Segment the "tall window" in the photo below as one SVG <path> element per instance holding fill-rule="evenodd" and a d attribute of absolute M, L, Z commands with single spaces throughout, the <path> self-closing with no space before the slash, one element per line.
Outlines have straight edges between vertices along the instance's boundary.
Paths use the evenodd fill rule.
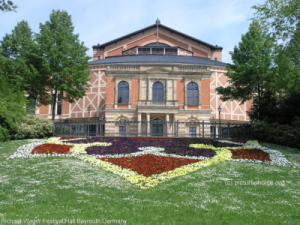
<path fill-rule="evenodd" d="M 189 84 L 188 82 L 187 89 L 187 105 L 198 105 L 199 103 L 199 90 L 198 85 L 194 82 L 190 82 Z"/>
<path fill-rule="evenodd" d="M 58 94 L 56 100 L 56 110 L 55 114 L 57 115 L 61 115 L 62 113 L 62 95 L 60 94 Z M 54 93 L 52 96 L 52 99 L 54 99 Z M 52 105 L 51 112 L 52 114 L 53 103 Z"/>
<path fill-rule="evenodd" d="M 155 101 L 163 101 L 164 99 L 164 87 L 162 83 L 157 81 L 157 82 L 154 83 L 152 87 L 152 100 Z"/>
<path fill-rule="evenodd" d="M 125 81 L 121 81 L 118 85 L 118 104 L 128 104 L 129 100 L 129 86 L 127 82 Z"/>

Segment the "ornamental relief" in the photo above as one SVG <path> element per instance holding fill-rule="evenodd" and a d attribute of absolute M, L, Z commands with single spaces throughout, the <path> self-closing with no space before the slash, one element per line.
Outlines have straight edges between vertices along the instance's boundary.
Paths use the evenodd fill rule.
<path fill-rule="evenodd" d="M 123 52 L 123 55 L 137 55 L 138 53 L 138 49 L 136 48 L 132 49 L 130 49 Z"/>
<path fill-rule="evenodd" d="M 192 53 L 179 48 L 178 49 L 178 55 L 188 56 L 192 56 Z"/>

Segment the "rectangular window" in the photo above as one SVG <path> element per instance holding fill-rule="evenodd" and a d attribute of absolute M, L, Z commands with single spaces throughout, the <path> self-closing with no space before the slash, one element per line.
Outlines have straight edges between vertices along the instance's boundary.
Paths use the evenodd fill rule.
<path fill-rule="evenodd" d="M 122 136 L 126 136 L 126 126 L 119 126 L 119 135 Z"/>
<path fill-rule="evenodd" d="M 61 102 L 57 102 L 57 115 L 61 115 L 62 113 L 62 102 L 60 101 Z"/>
<path fill-rule="evenodd" d="M 198 94 L 198 90 L 187 90 L 187 105 L 198 105 L 199 103 Z"/>
<path fill-rule="evenodd" d="M 166 48 L 165 50 L 165 54 L 168 55 L 178 55 L 177 50 L 178 49 L 170 49 Z"/>
<path fill-rule="evenodd" d="M 150 55 L 150 48 L 138 48 L 138 54 L 141 55 Z"/>
<path fill-rule="evenodd" d="M 152 54 L 155 55 L 164 55 L 164 49 L 162 48 L 152 48 Z"/>
<path fill-rule="evenodd" d="M 60 94 L 57 95 L 56 104 L 56 108 L 55 106 L 56 110 L 56 115 L 61 115 L 62 113 L 62 95 Z M 52 96 L 52 99 L 54 99 L 54 93 Z M 53 103 L 51 107 L 52 109 L 53 107 Z M 51 108 L 51 112 L 52 114 L 52 110 Z"/>
<path fill-rule="evenodd" d="M 189 127 L 189 136 L 192 137 L 196 137 L 196 127 Z"/>

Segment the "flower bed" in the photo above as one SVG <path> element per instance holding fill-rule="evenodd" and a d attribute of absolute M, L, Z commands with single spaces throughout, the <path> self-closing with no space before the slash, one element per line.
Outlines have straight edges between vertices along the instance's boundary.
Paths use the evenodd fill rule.
<path fill-rule="evenodd" d="M 263 151 L 259 149 L 228 149 L 231 151 L 232 155 L 232 159 L 249 159 L 265 161 L 271 161 L 271 160 L 268 153 Z"/>
<path fill-rule="evenodd" d="M 199 169 L 203 167 L 229 160 L 244 162 L 249 162 L 264 163 L 272 165 L 292 166 L 281 153 L 277 151 L 261 147 L 253 144 L 259 144 L 255 141 L 250 144 L 237 143 L 228 141 L 220 141 L 208 139 L 192 138 L 133 138 L 97 137 L 95 138 L 51 138 L 44 142 L 34 143 L 22 146 L 10 158 L 22 158 L 55 156 L 76 157 L 84 161 L 119 175 L 128 181 L 142 188 L 149 188 L 174 177 L 181 176 Z"/>
<path fill-rule="evenodd" d="M 71 144 L 70 146 L 58 144 L 52 144 L 46 143 L 35 147 L 32 151 L 31 154 L 68 154 L 70 151 L 71 147 L 73 147 Z"/>
<path fill-rule="evenodd" d="M 98 159 L 103 160 L 114 164 L 121 167 L 133 170 L 134 171 L 147 177 L 149 177 L 155 174 L 159 174 L 168 171 L 173 170 L 176 168 L 193 163 L 199 162 L 201 160 L 196 159 L 178 158 L 162 156 L 159 156 L 151 154 L 148 154 L 144 155 L 131 157 L 111 158 L 100 158 Z"/>

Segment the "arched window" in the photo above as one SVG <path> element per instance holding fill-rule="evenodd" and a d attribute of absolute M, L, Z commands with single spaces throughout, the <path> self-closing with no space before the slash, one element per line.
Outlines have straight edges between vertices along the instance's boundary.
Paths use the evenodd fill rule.
<path fill-rule="evenodd" d="M 190 82 L 189 84 L 188 82 L 187 89 L 187 105 L 198 105 L 199 103 L 199 91 L 198 84 L 194 82 Z"/>
<path fill-rule="evenodd" d="M 157 82 L 154 83 L 152 87 L 152 100 L 155 101 L 163 101 L 164 99 L 164 87 L 162 83 L 157 81 Z"/>
<path fill-rule="evenodd" d="M 118 100 L 117 98 L 118 104 L 128 104 L 129 100 L 129 86 L 127 82 L 125 81 L 121 81 L 118 85 Z"/>

